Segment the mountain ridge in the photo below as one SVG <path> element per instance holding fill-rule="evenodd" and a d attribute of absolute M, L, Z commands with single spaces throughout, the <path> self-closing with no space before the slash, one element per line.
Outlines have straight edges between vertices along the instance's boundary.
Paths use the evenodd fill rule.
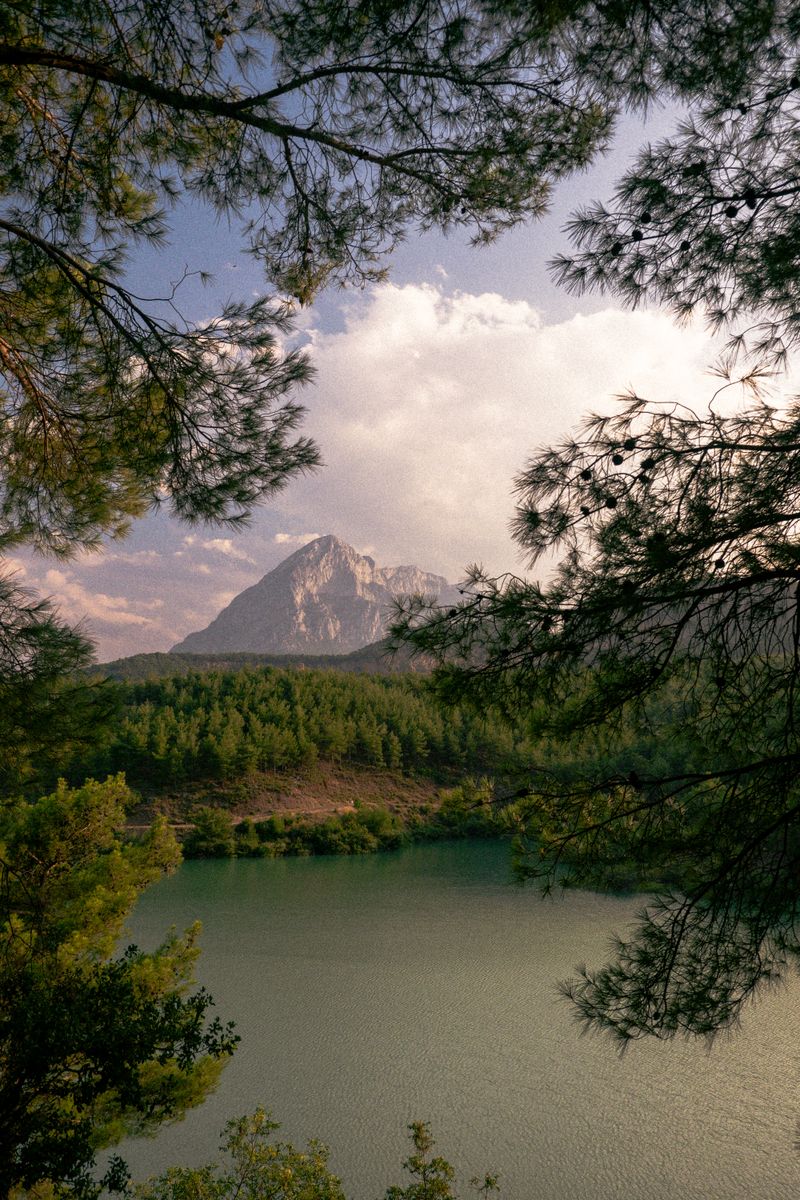
<path fill-rule="evenodd" d="M 393 601 L 401 595 L 419 592 L 438 597 L 443 604 L 456 602 L 458 590 L 443 577 L 422 570 L 415 566 L 379 567 L 371 557 L 363 555 L 334 535 L 327 534 L 306 544 L 233 599 L 203 630 L 195 631 L 171 648 L 170 653 L 214 654 L 227 653 L 345 655 L 382 640 Z"/>
<path fill-rule="evenodd" d="M 411 674 L 431 674 L 435 662 L 427 656 L 414 653 L 404 646 L 392 654 L 384 640 L 346 654 L 322 655 L 259 654 L 252 652 L 229 652 L 220 654 L 180 652 L 147 652 L 95 664 L 85 670 L 87 675 L 129 682 L 208 671 L 238 672 L 242 670 L 271 668 L 306 670 L 333 670 L 359 674 L 384 675 Z"/>

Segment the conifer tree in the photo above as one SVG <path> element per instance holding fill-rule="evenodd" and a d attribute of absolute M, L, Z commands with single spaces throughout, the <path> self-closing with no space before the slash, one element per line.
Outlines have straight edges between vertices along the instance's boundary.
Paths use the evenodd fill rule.
<path fill-rule="evenodd" d="M 520 785 L 519 832 L 529 848 L 521 870 L 545 880 L 599 885 L 632 861 L 642 876 L 674 887 L 649 906 L 634 937 L 618 943 L 616 960 L 565 987 L 586 1020 L 627 1039 L 645 1034 L 710 1033 L 733 1022 L 758 986 L 782 976 L 797 959 L 800 929 L 800 821 L 798 716 L 800 601 L 800 408 L 774 408 L 758 393 L 764 373 L 784 365 L 798 337 L 797 188 L 800 83 L 797 15 L 793 5 L 740 5 L 741 21 L 761 30 L 745 56 L 725 55 L 736 21 L 694 51 L 680 35 L 657 51 L 654 89 L 677 79 L 691 110 L 675 137 L 645 149 L 620 182 L 613 204 L 579 212 L 572 225 L 576 251 L 555 263 L 558 277 L 574 291 L 601 287 L 633 305 L 647 299 L 667 304 L 679 318 L 699 310 L 729 336 L 719 374 L 745 389 L 744 402 L 702 411 L 692 400 L 658 407 L 630 394 L 611 418 L 590 418 L 578 436 L 536 453 L 518 477 L 515 535 L 532 564 L 554 553 L 560 565 L 545 585 L 472 571 L 461 606 L 444 613 L 409 604 L 397 622 L 396 636 L 439 658 L 441 694 L 527 713 L 536 732 L 572 742 L 599 725 L 618 748 L 633 734 L 680 742 L 686 755 L 679 769 L 661 752 L 643 770 L 618 771 L 616 753 L 584 763 L 583 775 L 552 771 L 552 760 Z M 696 67 L 707 53 L 716 63 L 692 102 Z M 649 11 L 657 24 L 667 10 L 657 5 Z"/>
<path fill-rule="evenodd" d="M 0 3 L 0 71 L 4 133 L 0 149 L 0 306 L 3 330 L 0 356 L 5 412 L 0 544 L 28 541 L 60 553 L 124 531 L 132 518 L 163 499 L 183 518 L 234 521 L 319 458 L 310 441 L 294 435 L 300 412 L 293 392 L 310 374 L 302 355 L 278 348 L 290 311 L 280 298 L 231 303 L 213 319 L 197 325 L 180 315 L 180 288 L 163 281 L 159 298 L 141 299 L 125 283 L 125 256 L 136 243 L 161 244 L 168 237 L 174 201 L 192 196 L 232 219 L 279 295 L 307 303 L 325 282 L 379 279 L 384 256 L 410 226 L 468 227 L 481 240 L 541 210 L 551 181 L 584 162 L 606 139 L 609 115 L 576 73 L 550 81 L 557 55 L 547 43 L 518 37 L 513 18 L 500 23 L 480 5 L 441 2 L 344 6 L 308 0 L 261 4 L 238 0 L 172 6 L 155 0 L 51 2 L 34 6 Z"/>
<path fill-rule="evenodd" d="M 212 1001 L 202 989 L 189 994 L 197 929 L 170 938 L 154 952 L 116 951 L 124 922 L 139 892 L 180 860 L 176 840 L 163 822 L 156 825 L 142 843 L 124 842 L 119 833 L 131 795 L 120 778 L 69 789 L 62 783 L 54 793 L 35 802 L 20 802 L 0 808 L 0 1195 L 4 1198 L 48 1184 L 56 1195 L 96 1196 L 100 1188 L 93 1171 L 97 1151 L 131 1134 L 153 1132 L 162 1122 L 176 1119 L 207 1095 L 235 1044 L 231 1028 L 206 1019 Z M 112 1158 L 104 1182 L 119 1189 L 125 1182 L 124 1163 Z"/>

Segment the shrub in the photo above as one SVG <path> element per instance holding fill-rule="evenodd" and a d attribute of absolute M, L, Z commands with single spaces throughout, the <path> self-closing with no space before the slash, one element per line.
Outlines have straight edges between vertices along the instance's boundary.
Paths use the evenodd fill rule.
<path fill-rule="evenodd" d="M 202 805 L 193 812 L 194 826 L 183 843 L 183 849 L 185 857 L 230 857 L 236 852 L 236 842 L 233 821 L 229 813 L 221 809 Z"/>

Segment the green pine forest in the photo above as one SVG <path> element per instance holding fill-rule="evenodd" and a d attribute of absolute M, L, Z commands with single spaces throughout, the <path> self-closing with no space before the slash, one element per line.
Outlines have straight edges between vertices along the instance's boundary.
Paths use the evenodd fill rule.
<path fill-rule="evenodd" d="M 338 670 L 251 664 L 239 669 L 195 669 L 179 663 L 182 672 L 158 677 L 147 659 L 113 666 L 118 678 L 98 680 L 115 714 L 97 743 L 58 763 L 58 774 L 75 784 L 122 774 L 142 803 L 146 816 L 165 812 L 181 832 L 186 856 L 362 853 L 394 848 L 409 841 L 452 836 L 508 836 L 514 833 L 520 784 L 537 771 L 545 778 L 578 779 L 593 771 L 604 778 L 679 769 L 693 759 L 685 692 L 675 691 L 668 714 L 662 702 L 658 716 L 661 726 L 671 715 L 674 737 L 656 742 L 649 730 L 651 713 L 616 730 L 591 730 L 567 739 L 537 733 L 535 713 L 515 722 L 498 710 L 458 705 L 444 708 L 427 677 L 415 674 L 374 675 Z M 304 813 L 304 795 L 344 771 L 351 783 L 341 806 L 336 803 L 336 786 L 327 812 Z M 620 864 L 610 883 L 624 889 L 648 884 L 632 862 Z M 166 656 L 162 667 L 175 671 L 175 656 Z"/>
<path fill-rule="evenodd" d="M 83 766 L 92 774 L 124 773 L 133 787 L 171 785 L 187 781 L 237 778 L 255 771 L 272 771 L 311 765 L 319 759 L 433 774 L 437 778 L 456 772 L 508 770 L 524 751 L 509 728 L 489 712 L 478 716 L 460 708 L 445 714 L 422 682 L 408 678 L 374 677 L 330 672 L 268 669 L 263 671 L 209 672 L 117 685 L 123 714 L 112 735 Z"/>
<path fill-rule="evenodd" d="M 65 770 L 70 783 L 122 773 L 131 787 L 158 809 L 165 802 L 195 825 L 183 844 L 186 854 L 364 852 L 397 845 L 411 837 L 498 833 L 501 823 L 490 803 L 490 779 L 511 778 L 530 757 L 533 748 L 496 714 L 443 709 L 425 680 L 415 675 L 374 676 L 337 671 L 252 666 L 241 670 L 192 670 L 180 676 L 105 682 L 113 697 L 117 715 L 95 748 L 76 754 Z M 376 772 L 395 781 L 394 791 L 413 795 L 399 816 L 374 801 L 362 803 L 356 795 L 355 812 L 328 815 L 326 820 L 303 820 L 293 814 L 268 814 L 262 821 L 242 821 L 237 832 L 229 808 L 247 809 L 250 796 L 281 792 L 281 781 L 291 776 L 294 791 L 302 797 L 304 779 L 313 780 L 323 770 L 341 767 L 362 775 L 373 797 Z M 428 802 L 420 804 L 413 792 L 412 780 L 426 780 Z"/>

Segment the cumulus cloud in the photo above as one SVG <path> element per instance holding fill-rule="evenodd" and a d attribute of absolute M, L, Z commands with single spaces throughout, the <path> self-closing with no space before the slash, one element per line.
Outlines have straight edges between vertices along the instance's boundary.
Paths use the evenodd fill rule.
<path fill-rule="evenodd" d="M 102 548 L 98 551 L 94 550 L 80 554 L 77 560 L 82 567 L 106 567 L 113 564 L 122 566 L 145 567 L 152 567 L 160 561 L 161 557 L 160 553 L 153 549 L 145 549 L 132 552 L 112 551 Z"/>
<path fill-rule="evenodd" d="M 317 384 L 302 395 L 309 411 L 304 430 L 318 440 L 326 465 L 319 473 L 294 480 L 280 496 L 255 515 L 250 527 L 220 538 L 190 532 L 162 512 L 137 524 L 125 548 L 40 578 L 41 564 L 22 555 L 30 570 L 25 582 L 52 594 L 69 620 L 87 619 L 101 659 L 144 650 L 166 649 L 192 630 L 204 627 L 229 600 L 301 545 L 331 531 L 386 566 L 413 563 L 456 581 L 467 564 L 477 560 L 493 571 L 524 569 L 507 529 L 513 512 L 513 480 L 533 451 L 568 436 L 591 411 L 611 411 L 615 397 L 629 388 L 652 400 L 679 399 L 701 405 L 720 383 L 706 372 L 716 353 L 702 328 L 678 328 L 666 314 L 609 310 L 548 324 L 533 304 L 495 294 L 444 293 L 443 286 L 381 285 L 351 302 L 338 332 L 314 331 L 313 311 L 302 319 L 317 370 Z"/>
<path fill-rule="evenodd" d="M 251 558 L 241 546 L 236 544 L 229 538 L 215 538 L 206 540 L 201 543 L 202 548 L 209 551 L 213 551 L 238 560 L 250 563 L 254 563 L 255 560 Z M 188 538 L 184 540 L 189 544 L 194 544 L 195 538 L 190 542 Z"/>
<path fill-rule="evenodd" d="M 115 624 L 147 624 L 149 619 L 145 616 L 129 611 L 129 601 L 124 596 L 112 596 L 99 592 L 90 591 L 66 572 L 58 570 L 49 570 L 44 574 L 43 585 L 53 593 L 62 617 L 68 621 L 79 622 L 88 617 L 105 621 L 111 618 Z"/>
<path fill-rule="evenodd" d="M 57 569 L 48 569 L 41 580 L 44 590 L 50 594 L 56 603 L 62 616 L 66 621 L 76 623 L 87 621 L 91 624 L 132 625 L 149 625 L 155 623 L 151 614 L 165 606 L 162 598 L 132 602 L 126 596 L 111 595 L 88 588 L 70 572 Z"/>
<path fill-rule="evenodd" d="M 144 578 L 135 555 L 110 556 L 111 563 L 100 554 L 94 562 L 81 554 L 67 567 L 49 567 L 33 555 L 2 559 L 2 573 L 14 572 L 18 581 L 36 595 L 51 602 L 60 620 L 81 630 L 96 646 L 98 657 L 102 662 L 141 650 L 161 649 L 177 640 L 162 583 L 151 590 L 146 587 L 137 595 L 137 583 Z M 108 571 L 99 587 L 102 568 Z"/>
<path fill-rule="evenodd" d="M 491 570 L 521 569 L 509 532 L 514 478 L 534 451 L 566 436 L 592 411 L 611 411 L 615 397 L 629 388 L 650 399 L 696 399 L 712 394 L 716 383 L 705 372 L 714 354 L 707 336 L 700 328 L 678 328 L 667 314 L 611 310 L 547 325 L 533 304 L 492 293 L 445 295 L 439 287 L 381 285 L 350 309 L 343 332 L 312 334 L 312 350 L 318 373 L 316 389 L 305 396 L 310 410 L 307 427 L 322 447 L 326 465 L 321 472 L 291 484 L 279 502 L 287 527 L 315 528 L 325 514 L 329 528 L 356 545 L 370 545 L 382 563 L 414 562 L 457 579 L 468 562 L 481 561 Z"/>
<path fill-rule="evenodd" d="M 292 534 L 283 532 L 279 532 L 274 535 L 273 541 L 276 545 L 283 546 L 291 546 L 300 547 L 307 544 L 323 535 L 319 533 L 308 533 Z"/>
<path fill-rule="evenodd" d="M 203 546 L 204 537 L 185 533 L 185 528 L 162 512 L 136 524 L 124 550 L 79 555 L 67 565 L 47 569 L 47 564 L 28 552 L 3 564 L 20 572 L 20 581 L 41 595 L 51 597 L 64 621 L 81 626 L 96 646 L 97 659 L 102 662 L 129 654 L 168 649 L 193 629 L 204 627 L 232 597 L 255 580 L 261 572 L 254 570 L 248 554 L 232 538 L 218 540 L 231 543 L 215 554 Z M 236 551 L 234 558 L 224 552 L 225 548 Z M 276 561 L 283 555 L 275 549 Z"/>

